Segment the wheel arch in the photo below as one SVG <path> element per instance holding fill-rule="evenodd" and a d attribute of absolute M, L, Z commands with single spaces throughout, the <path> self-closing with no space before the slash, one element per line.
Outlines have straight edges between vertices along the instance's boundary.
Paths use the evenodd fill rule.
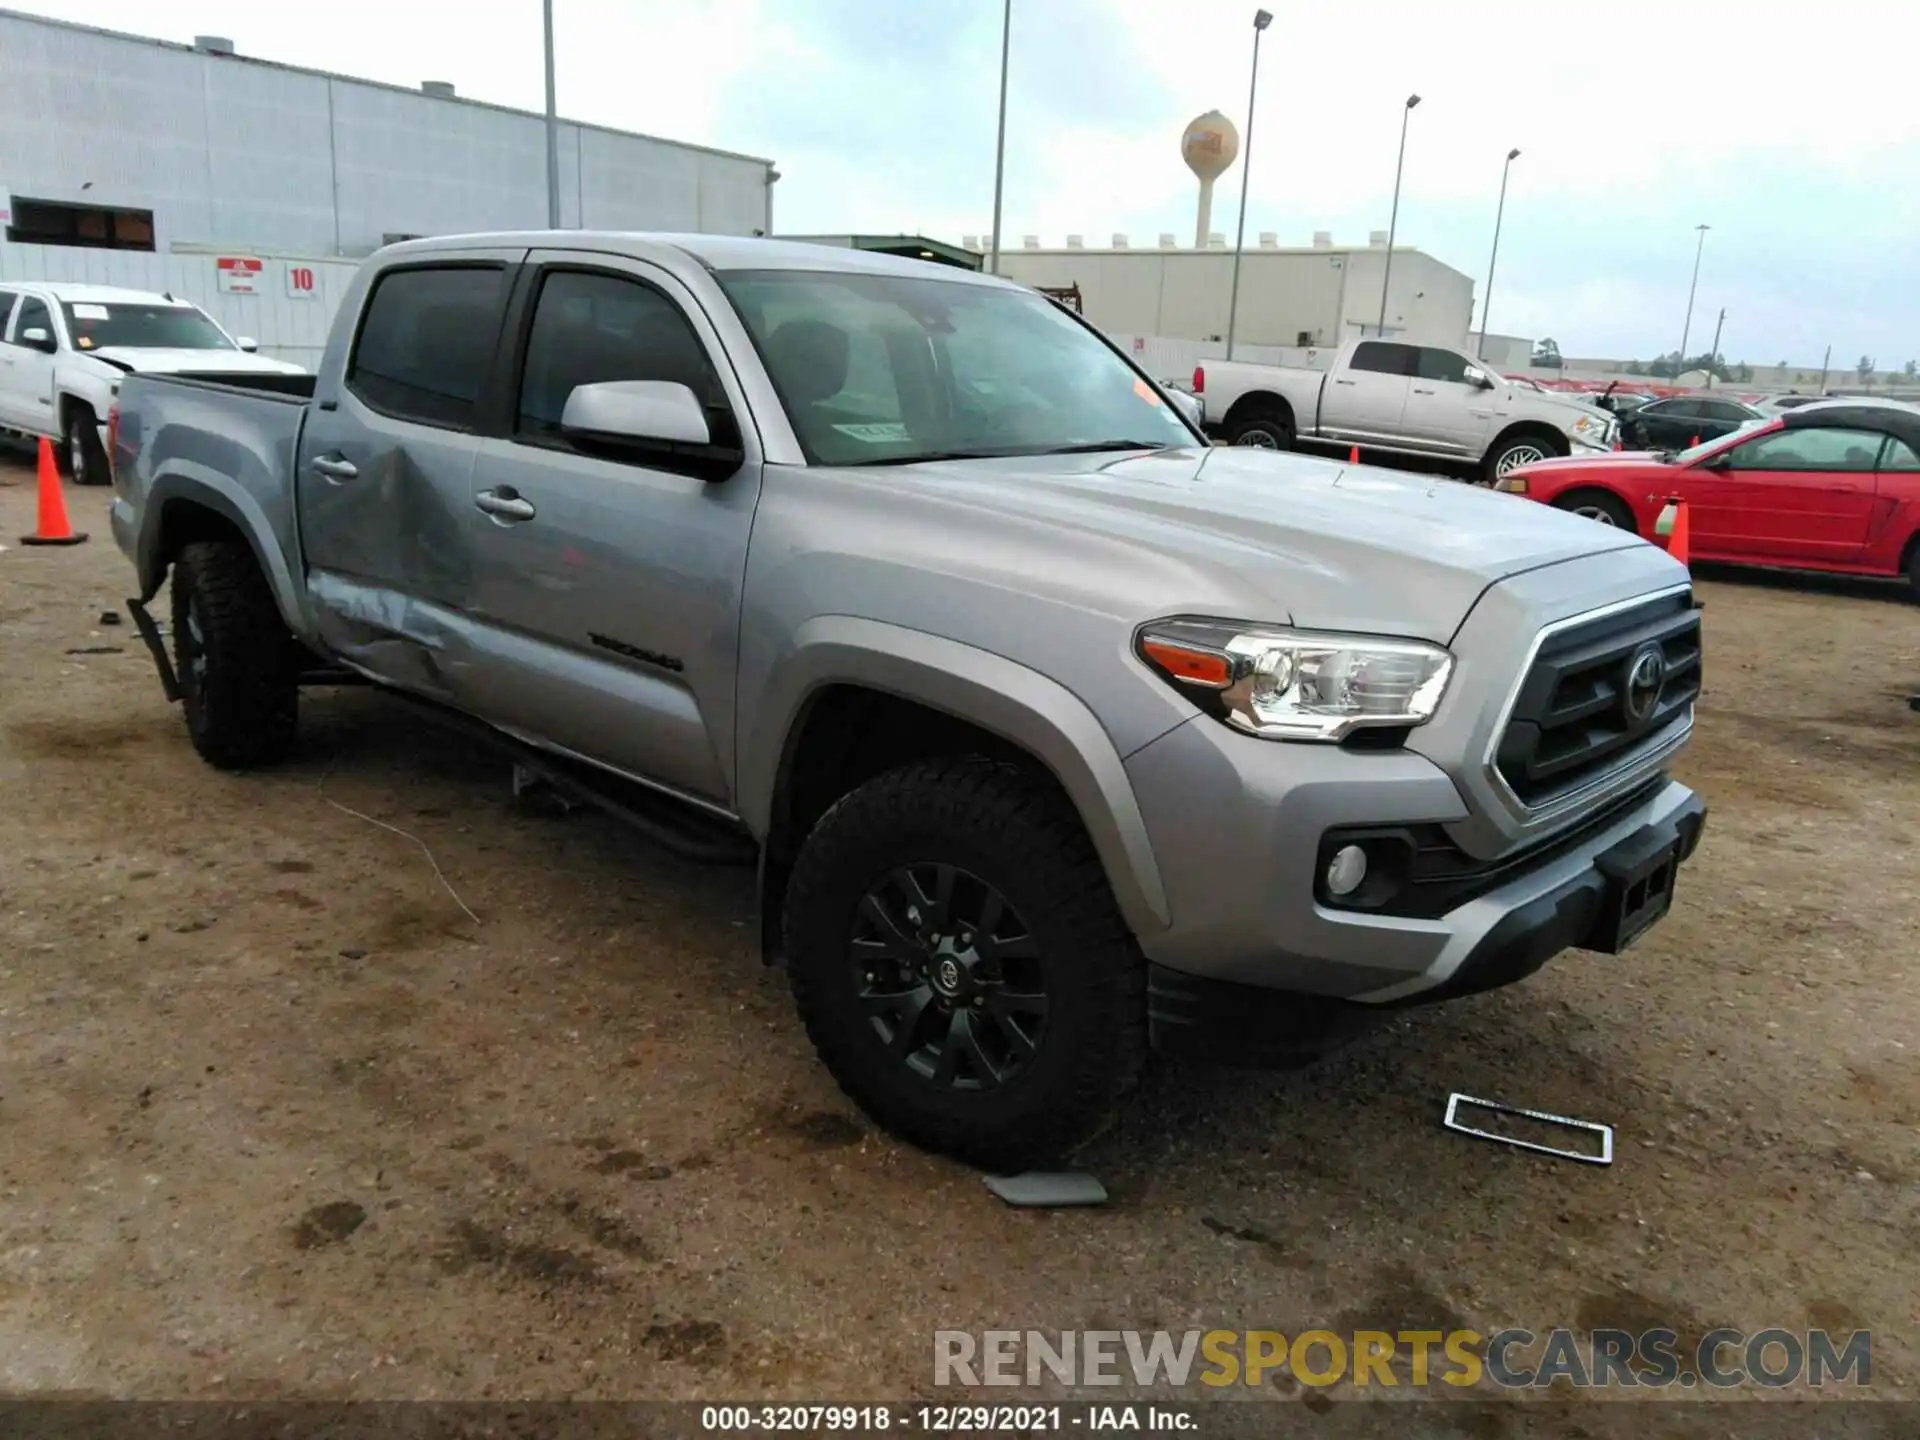
<path fill-rule="evenodd" d="M 1224 431 L 1239 422 L 1259 418 L 1276 418 L 1282 420 L 1298 434 L 1297 420 L 1293 405 L 1284 395 L 1269 390 L 1254 390 L 1241 395 L 1228 409 L 1220 423 Z"/>
<path fill-rule="evenodd" d="M 1642 534 L 1639 514 L 1630 499 L 1619 491 L 1600 481 L 1584 480 L 1553 495 L 1547 503 L 1554 507 L 1571 511 L 1583 497 L 1600 497 L 1613 502 L 1630 518 L 1632 534 Z"/>
<path fill-rule="evenodd" d="M 819 617 L 800 626 L 793 650 L 752 709 L 760 718 L 744 739 L 739 772 L 739 811 L 762 844 L 761 885 L 763 948 L 771 955 L 788 870 L 807 829 L 846 790 L 885 769 L 934 754 L 974 751 L 1033 765 L 1051 777 L 1071 802 L 1096 850 L 1122 913 L 1136 934 L 1156 933 L 1170 922 L 1168 902 L 1142 814 L 1120 756 L 1094 714 L 1064 686 L 1011 660 L 943 637 L 854 617 Z"/>
<path fill-rule="evenodd" d="M 1488 461 L 1507 445 L 1522 439 L 1540 439 L 1553 447 L 1552 453 L 1563 456 L 1571 453 L 1571 443 L 1564 433 L 1548 422 L 1533 418 L 1523 418 L 1511 422 L 1495 435 L 1482 455 L 1483 462 Z"/>
<path fill-rule="evenodd" d="M 303 632 L 297 586 L 280 546 L 262 541 L 262 534 L 272 536 L 271 528 L 254 500 L 243 491 L 172 472 L 155 477 L 147 493 L 144 506 L 148 517 L 138 542 L 136 563 L 143 602 L 153 600 L 183 546 L 198 541 L 228 541 L 246 544 L 265 577 L 283 619 L 296 634 Z"/>

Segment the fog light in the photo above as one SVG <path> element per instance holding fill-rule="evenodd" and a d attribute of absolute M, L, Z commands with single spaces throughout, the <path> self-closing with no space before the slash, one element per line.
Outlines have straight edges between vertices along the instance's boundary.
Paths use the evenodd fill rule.
<path fill-rule="evenodd" d="M 1346 897 L 1359 887 L 1366 877 L 1368 865 L 1366 853 L 1362 847 L 1350 844 L 1342 847 L 1334 854 L 1326 870 L 1325 879 L 1328 892 L 1335 897 Z"/>

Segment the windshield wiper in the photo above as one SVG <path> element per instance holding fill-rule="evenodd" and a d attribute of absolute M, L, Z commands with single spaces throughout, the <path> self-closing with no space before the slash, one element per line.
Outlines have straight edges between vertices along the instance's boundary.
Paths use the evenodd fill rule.
<path fill-rule="evenodd" d="M 924 452 L 845 462 L 852 467 L 892 466 L 972 459 L 1034 457 L 1123 450 L 1160 450 L 1174 447 L 1157 442 L 1132 439 L 1112 439 L 1036 449 L 1026 448 L 1004 448 Z"/>
<path fill-rule="evenodd" d="M 1059 455 L 1133 449 L 1157 450 L 1175 448 L 1160 442 L 1125 438 L 1117 438 L 1052 447 L 1028 453 L 1047 455 Z"/>

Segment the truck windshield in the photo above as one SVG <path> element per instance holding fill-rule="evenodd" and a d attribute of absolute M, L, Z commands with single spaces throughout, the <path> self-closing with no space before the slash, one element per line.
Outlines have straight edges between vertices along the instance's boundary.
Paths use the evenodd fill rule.
<path fill-rule="evenodd" d="M 114 347 L 232 350 L 238 347 L 205 315 L 192 307 L 163 304 L 63 302 L 62 308 L 74 348 L 85 351 Z"/>
<path fill-rule="evenodd" d="M 829 465 L 899 464 L 931 459 L 1190 446 L 1202 443 L 1156 391 L 1100 340 L 1045 299 L 1026 291 L 931 278 L 804 271 L 741 271 L 717 277 L 741 316 L 773 380 L 809 461 Z"/>

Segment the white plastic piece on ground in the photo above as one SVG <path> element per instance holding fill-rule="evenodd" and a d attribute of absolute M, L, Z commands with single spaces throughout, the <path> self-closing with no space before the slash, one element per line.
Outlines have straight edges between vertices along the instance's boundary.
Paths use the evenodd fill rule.
<path fill-rule="evenodd" d="M 990 1191 L 1008 1205 L 1020 1208 L 1057 1208 L 1105 1205 L 1108 1198 L 1105 1188 L 1097 1178 L 1083 1172 L 1044 1172 L 1034 1171 L 1012 1176 L 987 1176 L 984 1181 Z"/>

